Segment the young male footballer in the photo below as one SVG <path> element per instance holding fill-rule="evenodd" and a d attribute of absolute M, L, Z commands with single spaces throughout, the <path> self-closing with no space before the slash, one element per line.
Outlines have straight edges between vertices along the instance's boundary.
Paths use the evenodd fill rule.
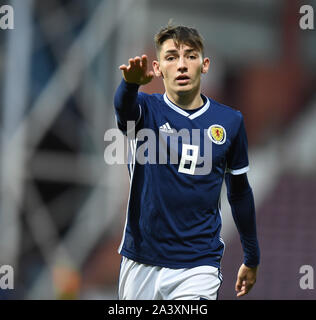
<path fill-rule="evenodd" d="M 257 237 L 254 198 L 247 177 L 248 165 L 247 140 L 242 113 L 215 101 L 201 93 L 201 76 L 209 71 L 210 59 L 204 56 L 204 48 L 202 39 L 196 29 L 184 26 L 174 26 L 169 24 L 157 33 L 155 37 L 157 60 L 152 63 L 154 72 L 148 70 L 147 55 L 130 59 L 128 64 L 119 67 L 124 77 L 116 91 L 114 100 L 115 112 L 118 127 L 129 139 L 131 161 L 128 165 L 130 180 L 130 190 L 124 234 L 119 250 L 122 257 L 119 281 L 119 299 L 168 300 L 184 299 L 186 300 L 217 299 L 218 291 L 222 281 L 220 266 L 225 244 L 220 236 L 221 226 L 220 195 L 224 177 L 227 185 L 227 194 L 235 223 L 239 232 L 244 255 L 244 260 L 239 269 L 235 288 L 238 297 L 246 295 L 255 283 L 260 254 Z M 157 161 L 136 162 L 137 151 L 146 144 L 146 139 L 141 139 L 136 135 L 143 129 L 151 130 L 151 147 L 147 151 L 158 151 L 151 158 Z M 164 94 L 146 94 L 139 91 L 140 86 L 148 84 L 155 76 L 162 78 L 165 90 Z M 130 137 L 131 129 L 137 134 Z"/>

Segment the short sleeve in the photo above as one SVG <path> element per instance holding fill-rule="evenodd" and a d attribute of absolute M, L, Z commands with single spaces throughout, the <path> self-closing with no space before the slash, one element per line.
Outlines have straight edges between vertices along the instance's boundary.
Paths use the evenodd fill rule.
<path fill-rule="evenodd" d="M 248 142 L 244 122 L 242 114 L 240 112 L 240 123 L 239 128 L 228 153 L 227 164 L 226 172 L 231 173 L 229 174 L 237 175 L 245 173 L 249 170 L 248 149 Z"/>

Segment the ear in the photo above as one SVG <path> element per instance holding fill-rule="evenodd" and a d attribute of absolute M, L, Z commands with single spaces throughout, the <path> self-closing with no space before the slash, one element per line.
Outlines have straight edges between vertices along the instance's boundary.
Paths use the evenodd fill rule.
<path fill-rule="evenodd" d="M 157 77 L 159 77 L 163 76 L 161 70 L 160 71 L 160 66 L 159 61 L 155 60 L 154 60 L 152 64 L 154 72 Z"/>
<path fill-rule="evenodd" d="M 208 72 L 210 64 L 210 59 L 208 58 L 204 58 L 203 61 L 201 71 L 201 73 L 206 74 Z"/>

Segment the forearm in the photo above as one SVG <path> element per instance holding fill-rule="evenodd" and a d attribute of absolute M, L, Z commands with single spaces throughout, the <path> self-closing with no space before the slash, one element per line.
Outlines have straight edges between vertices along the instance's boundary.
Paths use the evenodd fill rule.
<path fill-rule="evenodd" d="M 139 85 L 125 82 L 123 79 L 115 92 L 114 101 L 115 112 L 119 122 L 126 124 L 127 121 L 135 121 L 135 122 L 139 119 L 140 113 L 140 109 L 138 103 L 138 93 Z"/>
<path fill-rule="evenodd" d="M 246 176 L 237 178 L 228 174 L 226 179 L 228 200 L 231 207 L 233 217 L 239 233 L 244 253 L 244 264 L 249 267 L 254 267 L 258 265 L 260 261 L 260 251 L 257 237 L 255 207 L 253 193 Z"/>

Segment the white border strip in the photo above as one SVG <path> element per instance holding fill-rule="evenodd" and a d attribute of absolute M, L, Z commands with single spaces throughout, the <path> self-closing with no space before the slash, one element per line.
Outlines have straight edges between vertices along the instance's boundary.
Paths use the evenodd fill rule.
<path fill-rule="evenodd" d="M 184 116 L 188 117 L 190 114 L 185 111 L 171 102 L 168 98 L 165 92 L 163 96 L 163 97 L 166 104 L 175 111 L 179 113 Z"/>
<path fill-rule="evenodd" d="M 189 118 L 190 119 L 192 120 L 196 118 L 202 114 L 207 111 L 207 110 L 210 106 L 210 102 L 208 98 L 206 96 L 207 101 L 204 106 L 203 108 L 202 108 L 198 111 L 190 115 Z"/>
<path fill-rule="evenodd" d="M 188 118 L 191 120 L 192 120 L 203 114 L 210 106 L 210 102 L 208 98 L 206 96 L 202 95 L 204 98 L 205 96 L 206 101 L 205 105 L 200 110 L 195 112 L 191 114 L 185 111 L 170 101 L 165 92 L 163 96 L 163 97 L 166 104 L 175 111 Z"/>
<path fill-rule="evenodd" d="M 133 177 L 135 168 L 136 154 L 137 139 L 134 140 L 131 140 L 131 151 L 133 159 L 132 162 L 134 165 L 131 164 L 130 179 L 130 187 L 126 212 L 125 222 L 121 242 L 117 251 L 120 255 L 125 241 L 126 230 L 128 221 L 129 214 L 129 206 L 132 189 Z"/>
<path fill-rule="evenodd" d="M 249 171 L 249 166 L 246 166 L 246 167 L 239 169 L 235 169 L 237 170 L 227 168 L 226 171 L 227 172 L 233 175 L 239 175 L 245 173 Z"/>

